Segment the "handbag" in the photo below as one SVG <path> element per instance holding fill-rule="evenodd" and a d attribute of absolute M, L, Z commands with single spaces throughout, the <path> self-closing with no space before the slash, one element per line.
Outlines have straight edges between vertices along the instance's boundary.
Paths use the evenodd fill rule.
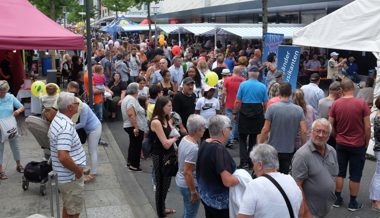
<path fill-rule="evenodd" d="M 3 143 L 8 140 L 11 140 L 18 136 L 17 122 L 14 116 L 10 116 L 2 119 L 0 119 L 0 125 L 1 139 L 1 143 Z"/>
<path fill-rule="evenodd" d="M 168 156 L 167 160 L 164 159 L 164 163 L 161 169 L 161 173 L 162 173 L 164 177 L 172 177 L 176 176 L 176 175 L 178 171 L 178 161 L 177 156 L 175 152 L 174 152 Z"/>
<path fill-rule="evenodd" d="M 290 201 L 286 194 L 282 188 L 279 184 L 274 178 L 267 174 L 263 174 L 265 175 L 261 175 L 271 181 L 276 187 L 279 190 L 283 197 L 286 203 L 290 216 L 290 218 L 295 218 L 291 203 L 290 202 Z"/>

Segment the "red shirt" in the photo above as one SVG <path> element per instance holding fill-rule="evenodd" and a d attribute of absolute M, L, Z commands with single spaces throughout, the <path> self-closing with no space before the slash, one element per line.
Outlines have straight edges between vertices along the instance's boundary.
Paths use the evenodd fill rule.
<path fill-rule="evenodd" d="M 223 85 L 226 89 L 226 99 L 225 108 L 233 109 L 234 107 L 234 103 L 236 99 L 236 96 L 241 82 L 245 81 L 245 78 L 233 74 L 231 77 L 227 77 L 224 82 Z"/>
<path fill-rule="evenodd" d="M 334 126 L 336 133 L 336 143 L 342 145 L 353 147 L 361 147 L 365 146 L 365 130 L 364 123 L 363 119 L 371 114 L 370 110 L 364 99 L 353 98 L 340 98 L 334 102 L 330 110 L 329 116 L 334 118 Z"/>

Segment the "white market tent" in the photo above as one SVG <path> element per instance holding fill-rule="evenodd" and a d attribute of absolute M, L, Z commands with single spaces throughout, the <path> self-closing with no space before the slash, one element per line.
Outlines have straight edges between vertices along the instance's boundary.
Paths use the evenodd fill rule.
<path fill-rule="evenodd" d="M 174 34 L 191 33 L 198 36 L 229 35 L 235 35 L 240 37 L 243 39 L 262 39 L 262 24 L 250 24 L 238 23 L 234 24 L 224 23 L 189 23 L 187 24 L 157 24 L 157 28 L 163 31 L 168 34 Z M 268 24 L 268 32 L 275 33 L 284 34 L 285 38 L 289 39 L 292 38 L 294 32 L 299 30 L 305 25 L 299 24 Z M 148 25 L 123 25 L 122 27 L 125 32 L 142 31 L 148 31 Z M 152 25 L 152 29 L 154 29 L 154 25 Z"/>
<path fill-rule="evenodd" d="M 372 52 L 377 59 L 377 75 L 374 93 L 375 98 L 380 95 L 380 2 L 377 0 L 357 0 L 337 10 L 316 21 L 294 33 L 293 42 L 294 45 L 318 47 L 334 49 L 362 51 Z M 372 139 L 366 153 L 373 154 L 373 143 Z"/>

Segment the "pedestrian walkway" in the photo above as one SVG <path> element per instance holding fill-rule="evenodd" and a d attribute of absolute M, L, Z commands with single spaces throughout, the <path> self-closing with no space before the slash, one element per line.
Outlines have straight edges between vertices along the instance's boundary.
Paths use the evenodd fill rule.
<path fill-rule="evenodd" d="M 127 170 L 125 161 L 120 151 L 107 126 L 104 124 L 102 139 L 109 143 L 108 147 L 99 146 L 98 169 L 98 175 L 95 182 L 85 185 L 85 189 L 84 196 L 85 200 L 83 209 L 80 217 L 85 218 L 117 218 L 154 217 L 154 212 L 133 175 Z M 39 184 L 35 183 L 30 183 L 28 191 L 22 190 L 22 174 L 16 172 L 16 166 L 10 149 L 8 143 L 5 143 L 4 162 L 3 166 L 9 178 L 0 182 L 0 218 L 24 218 L 33 214 L 50 215 L 50 190 L 47 186 L 47 195 L 42 197 L 39 193 Z M 26 125 L 22 121 L 20 129 L 22 134 L 20 138 L 22 163 L 24 166 L 31 161 L 41 161 L 43 156 L 42 150 L 30 132 L 26 129 Z"/>

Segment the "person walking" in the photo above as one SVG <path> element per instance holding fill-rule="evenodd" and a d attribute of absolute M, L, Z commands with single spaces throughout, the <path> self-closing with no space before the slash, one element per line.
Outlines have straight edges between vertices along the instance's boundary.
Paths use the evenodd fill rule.
<path fill-rule="evenodd" d="M 372 202 L 372 205 L 371 205 L 373 209 L 380 212 L 380 97 L 378 97 L 375 101 L 375 105 L 378 110 L 374 119 L 374 134 L 375 144 L 373 149 L 377 160 L 376 165 L 376 169 L 371 181 L 371 184 L 369 190 L 370 194 L 369 197 Z"/>
<path fill-rule="evenodd" d="M 336 142 L 336 146 L 339 168 L 339 173 L 336 179 L 336 190 L 335 192 L 337 199 L 333 206 L 336 207 L 341 207 L 343 204 L 343 199 L 341 195 L 348 165 L 350 165 L 349 174 L 350 172 L 349 182 L 350 194 L 350 201 L 348 205 L 348 210 L 353 212 L 361 208 L 363 205 L 356 200 L 359 191 L 360 183 L 365 162 L 365 156 L 371 133 L 370 118 L 369 119 L 370 111 L 364 99 L 359 99 L 354 97 L 354 93 L 355 87 L 353 82 L 348 79 L 342 79 L 341 86 L 343 92 L 343 96 L 334 102 L 329 113 L 329 120 L 334 129 Z"/>
<path fill-rule="evenodd" d="M 265 122 L 260 135 L 258 143 L 261 144 L 265 142 L 269 136 L 268 143 L 274 147 L 275 147 L 278 153 L 279 165 L 279 172 L 286 174 L 288 174 L 291 163 L 296 147 L 296 138 L 300 129 L 301 133 L 301 144 L 306 143 L 307 130 L 304 113 L 301 107 L 290 102 L 291 86 L 287 81 L 280 84 L 280 97 L 281 101 L 269 106 L 265 114 Z"/>
<path fill-rule="evenodd" d="M 320 82 L 320 77 L 319 73 L 313 73 L 310 77 L 310 83 L 301 87 L 302 92 L 303 90 L 305 100 L 307 104 L 312 106 L 314 110 L 315 116 L 318 116 L 318 106 L 319 100 L 320 100 L 325 97 L 323 90 L 320 88 L 318 86 Z"/>
<path fill-rule="evenodd" d="M 240 163 L 239 168 L 250 168 L 252 163 L 249 159 L 249 153 L 253 147 L 256 143 L 257 139 L 257 135 L 260 133 L 264 123 L 264 106 L 268 100 L 268 97 L 265 85 L 258 81 L 257 79 L 260 73 L 258 68 L 256 66 L 249 68 L 248 72 L 249 80 L 241 83 L 236 97 L 235 104 L 235 111 L 239 111 L 239 119 L 238 123 L 239 137 L 239 143 Z M 247 137 L 249 142 L 247 147 Z M 235 116 L 236 119 L 236 113 Z"/>

